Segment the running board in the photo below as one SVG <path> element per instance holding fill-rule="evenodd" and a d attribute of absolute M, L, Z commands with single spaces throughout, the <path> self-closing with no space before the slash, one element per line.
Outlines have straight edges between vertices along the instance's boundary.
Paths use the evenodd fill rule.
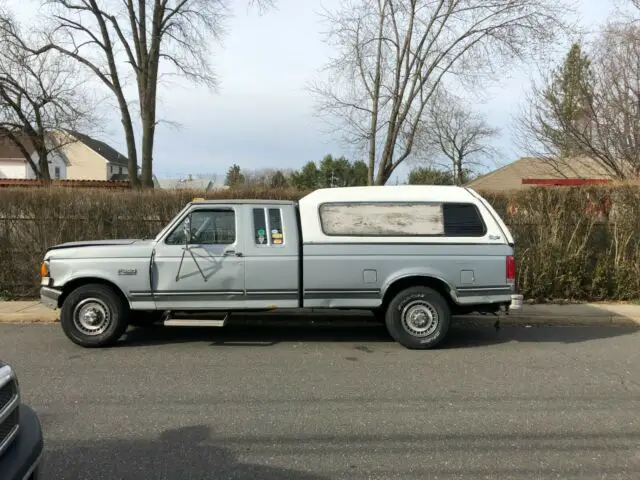
<path fill-rule="evenodd" d="M 220 319 L 208 319 L 186 318 L 169 318 L 164 320 L 163 323 L 164 326 L 174 326 L 197 327 L 224 327 L 228 318 L 228 314 L 224 318 Z"/>

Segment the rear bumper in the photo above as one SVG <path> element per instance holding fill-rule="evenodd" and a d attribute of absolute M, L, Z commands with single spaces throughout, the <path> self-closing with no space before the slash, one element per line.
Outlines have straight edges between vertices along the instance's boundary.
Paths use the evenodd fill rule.
<path fill-rule="evenodd" d="M 41 303 L 52 308 L 58 308 L 58 300 L 62 293 L 63 292 L 59 290 L 51 287 L 45 286 L 40 287 L 40 303 Z"/>
<path fill-rule="evenodd" d="M 4 452 L 0 458 L 0 480 L 42 480 L 42 455 L 44 443 L 40 421 L 36 412 L 29 405 L 21 404 L 20 407 L 19 424 L 20 428 L 11 446 Z"/>

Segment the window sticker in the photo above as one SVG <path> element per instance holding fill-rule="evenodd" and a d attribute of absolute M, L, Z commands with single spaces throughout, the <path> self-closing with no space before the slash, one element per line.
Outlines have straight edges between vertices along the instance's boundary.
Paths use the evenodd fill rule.
<path fill-rule="evenodd" d="M 254 208 L 253 211 L 254 233 L 254 240 L 257 245 L 264 245 L 267 243 L 266 230 L 266 217 L 264 209 Z"/>

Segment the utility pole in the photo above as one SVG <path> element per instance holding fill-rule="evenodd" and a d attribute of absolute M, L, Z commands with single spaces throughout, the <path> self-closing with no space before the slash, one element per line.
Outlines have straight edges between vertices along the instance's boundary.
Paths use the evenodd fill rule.
<path fill-rule="evenodd" d="M 330 188 L 335 188 L 336 186 L 337 177 L 334 175 L 334 171 L 332 169 L 330 176 Z"/>

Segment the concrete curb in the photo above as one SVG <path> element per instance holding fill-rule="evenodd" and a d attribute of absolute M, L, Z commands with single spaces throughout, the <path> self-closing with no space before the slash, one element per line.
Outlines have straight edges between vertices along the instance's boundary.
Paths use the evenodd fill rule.
<path fill-rule="evenodd" d="M 460 325 L 468 324 L 477 326 L 492 325 L 498 320 L 501 326 L 634 326 L 640 328 L 640 317 L 616 315 L 609 312 L 604 312 L 599 315 L 594 314 L 581 316 L 513 314 L 497 316 L 493 315 L 469 315 L 454 317 L 454 325 Z M 265 322 L 273 321 L 275 316 L 278 322 L 290 324 L 292 317 L 300 317 L 293 321 L 302 320 L 313 321 L 317 323 L 325 323 L 363 325 L 370 324 L 370 314 L 336 312 L 316 312 L 304 315 L 298 312 L 237 315 L 243 319 L 250 319 L 254 321 Z M 59 323 L 59 310 L 46 310 L 27 312 L 0 312 L 0 323 L 27 324 L 48 324 Z M 368 317 L 365 321 L 359 318 Z"/>
<path fill-rule="evenodd" d="M 608 326 L 632 326 L 640 328 L 640 317 L 629 317 L 607 314 L 602 315 L 576 316 L 538 316 L 516 315 L 512 314 L 500 317 L 494 316 L 471 315 L 463 317 L 457 317 L 457 321 L 460 325 L 465 322 L 486 324 L 488 322 L 494 322 L 499 320 L 501 326 Z"/>
<path fill-rule="evenodd" d="M 44 324 L 59 323 L 59 318 L 57 312 L 53 312 L 53 314 L 41 314 L 35 315 L 31 313 L 0 313 L 0 324 L 5 323 L 37 324 Z"/>

